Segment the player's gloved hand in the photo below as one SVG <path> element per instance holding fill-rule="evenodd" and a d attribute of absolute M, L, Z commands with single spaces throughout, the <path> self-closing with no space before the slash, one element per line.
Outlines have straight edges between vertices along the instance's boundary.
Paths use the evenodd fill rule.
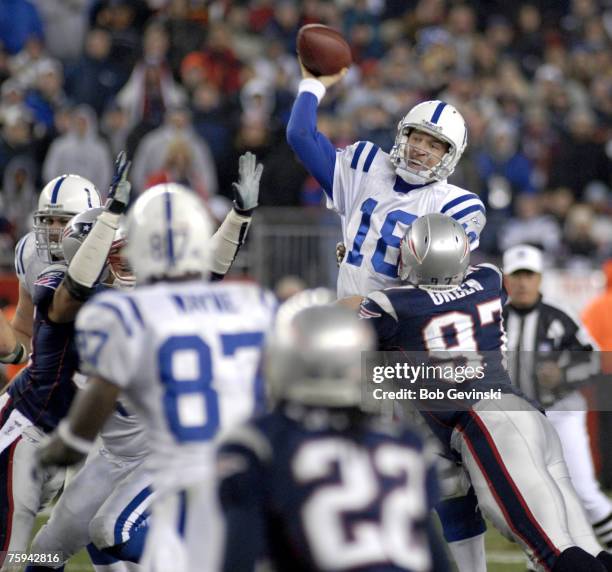
<path fill-rule="evenodd" d="M 327 88 L 328 88 L 340 81 L 344 77 L 348 71 L 348 67 L 344 68 L 336 74 L 327 76 L 316 76 L 306 69 L 306 68 L 302 63 L 300 58 L 298 56 L 298 60 L 301 70 L 301 74 L 303 79 L 309 78 L 313 78 L 319 81 Z"/>
<path fill-rule="evenodd" d="M 115 214 L 121 214 L 125 212 L 130 199 L 131 185 L 127 179 L 127 175 L 131 164 L 127 159 L 127 154 L 122 150 L 117 156 L 115 163 L 115 168 L 114 175 L 109 188 L 108 197 L 104 209 Z"/>
<path fill-rule="evenodd" d="M 344 259 L 346 254 L 346 247 L 344 243 L 339 241 L 336 245 L 336 249 L 335 253 L 336 255 L 337 265 L 340 266 Z"/>
<path fill-rule="evenodd" d="M 38 474 L 47 467 L 72 465 L 80 461 L 84 458 L 84 454 L 69 447 L 55 434 L 46 441 L 44 445 L 37 453 L 37 472 Z"/>
<path fill-rule="evenodd" d="M 239 157 L 239 181 L 232 184 L 234 191 L 234 208 L 238 213 L 248 215 L 258 204 L 259 191 L 260 181 L 263 170 L 263 164 L 257 163 L 255 155 L 248 151 Z"/>

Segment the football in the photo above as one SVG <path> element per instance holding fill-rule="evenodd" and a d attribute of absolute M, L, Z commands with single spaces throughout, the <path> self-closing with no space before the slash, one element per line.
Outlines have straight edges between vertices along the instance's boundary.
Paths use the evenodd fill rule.
<path fill-rule="evenodd" d="M 352 58 L 350 46 L 339 32 L 327 26 L 320 24 L 308 24 L 299 30 L 297 38 L 297 48 L 298 54 L 303 64 L 309 72 L 316 76 L 334 75 L 352 64 Z"/>

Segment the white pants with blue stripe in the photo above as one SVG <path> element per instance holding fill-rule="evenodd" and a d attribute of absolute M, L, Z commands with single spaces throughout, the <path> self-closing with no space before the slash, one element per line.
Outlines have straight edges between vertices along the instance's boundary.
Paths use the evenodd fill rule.
<path fill-rule="evenodd" d="M 218 572 L 221 568 L 222 545 L 224 534 L 223 522 L 217 498 L 216 480 L 212 476 L 183 489 L 160 493 L 153 504 L 151 523 L 145 543 L 144 553 L 141 564 L 145 572 Z"/>
<path fill-rule="evenodd" d="M 143 462 L 144 456 L 135 458 L 117 457 L 102 449 L 90 455 L 86 463 L 68 484 L 55 507 L 49 520 L 38 533 L 33 541 L 31 550 L 37 552 L 62 551 L 66 560 L 91 542 L 101 549 L 127 541 L 131 532 L 144 524 L 144 513 L 149 508 L 153 498 L 151 491 L 151 477 Z"/>

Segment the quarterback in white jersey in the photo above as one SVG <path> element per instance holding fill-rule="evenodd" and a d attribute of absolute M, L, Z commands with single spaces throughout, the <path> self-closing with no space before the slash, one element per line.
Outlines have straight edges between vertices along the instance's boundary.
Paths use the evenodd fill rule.
<path fill-rule="evenodd" d="M 210 224 L 205 210 L 195 195 L 175 185 L 160 185 L 139 197 L 128 218 L 128 256 L 139 285 L 132 293 L 107 292 L 89 301 L 78 316 L 77 329 L 82 366 L 93 376 L 87 387 L 76 399 L 68 419 L 63 422 L 41 457 L 44 464 L 67 463 L 77 459 L 90 447 L 92 439 L 114 407 L 116 398 L 122 391 L 145 424 L 151 452 L 146 462 L 153 471 L 154 488 L 159 496 L 153 506 L 152 526 L 146 544 L 143 564 L 147 570 L 215 570 L 220 529 L 217 519 L 213 472 L 214 442 L 220 431 L 250 417 L 263 402 L 263 384 L 259 374 L 260 350 L 273 318 L 275 303 L 272 295 L 253 285 L 207 283 L 200 278 L 209 272 Z"/>
<path fill-rule="evenodd" d="M 344 149 L 335 149 L 332 144 L 316 127 L 318 103 L 325 94 L 326 88 L 340 79 L 341 75 L 315 78 L 302 68 L 304 74 L 287 128 L 287 140 L 311 174 L 318 180 L 326 194 L 328 205 L 340 214 L 344 242 L 347 253 L 340 267 L 338 282 L 338 297 L 367 294 L 372 291 L 400 284 L 397 274 L 400 240 L 409 225 L 417 218 L 429 213 L 439 212 L 452 217 L 462 224 L 468 235 L 472 250 L 478 246 L 480 234 L 486 222 L 485 208 L 477 195 L 447 182 L 467 145 L 467 131 L 463 117 L 453 106 L 441 101 L 427 101 L 416 106 L 400 121 L 394 147 L 389 154 L 370 142 L 360 141 Z"/>

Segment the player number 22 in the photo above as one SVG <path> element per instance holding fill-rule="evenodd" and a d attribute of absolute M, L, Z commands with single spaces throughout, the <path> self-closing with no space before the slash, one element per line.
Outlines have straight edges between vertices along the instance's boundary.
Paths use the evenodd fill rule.
<path fill-rule="evenodd" d="M 319 569 L 352 569 L 389 561 L 399 567 L 418 572 L 430 571 L 430 556 L 423 538 L 412 527 L 427 517 L 425 494 L 425 468 L 422 459 L 416 451 L 392 444 L 385 444 L 378 447 L 371 456 L 365 451 L 342 440 L 330 438 L 310 442 L 299 450 L 292 464 L 292 471 L 297 481 L 303 484 L 326 480 L 337 474 L 338 482 L 317 487 L 307 500 L 301 513 L 305 532 Z M 400 483 L 381 498 L 380 481 L 377 474 Z M 378 518 L 356 516 L 369 510 L 379 502 Z"/>

